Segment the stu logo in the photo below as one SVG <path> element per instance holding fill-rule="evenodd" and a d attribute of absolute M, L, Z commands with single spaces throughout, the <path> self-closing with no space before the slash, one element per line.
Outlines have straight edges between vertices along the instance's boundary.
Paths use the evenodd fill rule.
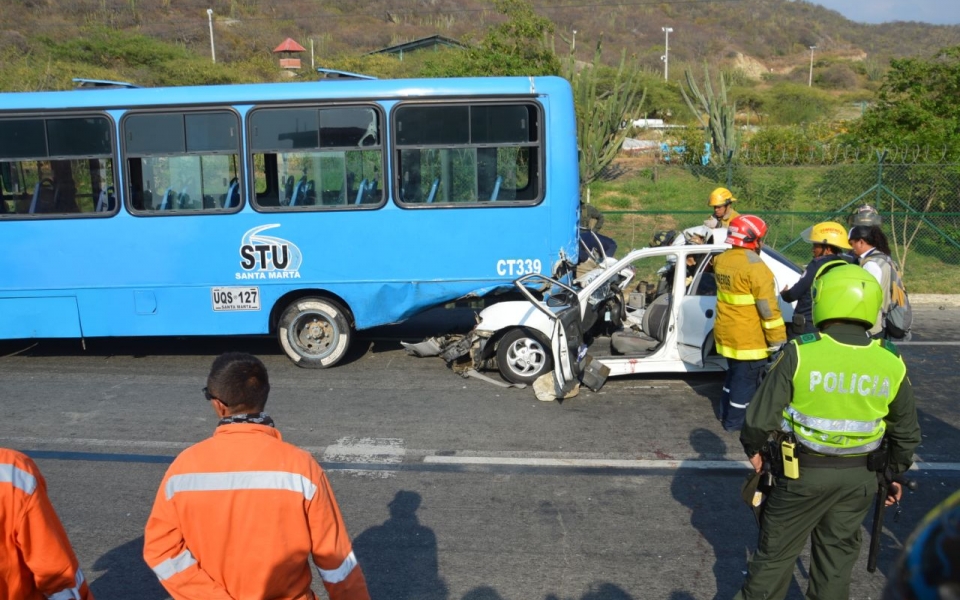
<path fill-rule="evenodd" d="M 244 234 L 239 252 L 241 258 L 240 265 L 244 272 L 236 274 L 236 279 L 277 279 L 300 278 L 299 269 L 302 262 L 302 255 L 298 247 L 290 241 L 281 238 L 263 235 L 262 232 L 270 229 L 280 227 L 279 223 L 255 227 Z"/>

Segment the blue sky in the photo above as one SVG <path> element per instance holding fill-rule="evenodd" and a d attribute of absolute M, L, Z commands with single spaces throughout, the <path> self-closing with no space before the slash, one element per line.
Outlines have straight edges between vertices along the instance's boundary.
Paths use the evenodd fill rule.
<path fill-rule="evenodd" d="M 960 1 L 956 0 L 812 0 L 812 2 L 837 11 L 853 21 L 869 23 L 878 23 L 892 21 L 918 21 L 937 24 L 960 24 Z"/>

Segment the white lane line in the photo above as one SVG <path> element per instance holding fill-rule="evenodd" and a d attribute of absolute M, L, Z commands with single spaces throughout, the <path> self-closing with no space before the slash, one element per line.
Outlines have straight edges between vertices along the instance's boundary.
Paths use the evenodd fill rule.
<path fill-rule="evenodd" d="M 327 447 L 301 447 L 326 462 L 339 463 L 363 463 L 368 467 L 376 464 L 393 465 L 403 463 L 406 457 L 412 463 L 421 462 L 427 464 L 552 467 L 659 469 L 687 469 L 728 470 L 749 468 L 748 461 L 726 460 L 674 459 L 638 459 L 586 458 L 590 453 L 498 451 L 486 452 L 482 455 L 474 451 L 462 451 L 456 456 L 434 454 L 435 450 L 406 449 L 400 438 L 378 438 L 344 437 Z M 196 442 L 174 442 L 147 440 L 125 440 L 82 438 L 55 438 L 0 435 L 0 440 L 7 446 L 38 449 L 43 446 L 119 447 L 170 450 L 182 450 Z M 910 471 L 960 472 L 960 462 L 924 462 L 922 460 L 914 463 Z M 367 477 L 376 472 L 367 468 L 363 470 L 350 470 L 340 471 Z M 393 470 L 376 476 L 394 476 Z"/>
<path fill-rule="evenodd" d="M 323 462 L 338 463 L 356 463 L 389 465 L 402 463 L 405 453 L 402 439 L 396 438 L 376 438 L 344 437 L 324 449 L 322 456 Z M 395 476 L 395 472 L 389 471 L 363 470 L 344 469 L 339 472 L 361 477 L 385 478 Z"/>
<path fill-rule="evenodd" d="M 678 469 L 739 470 L 752 468 L 748 461 L 724 460 L 707 460 L 689 459 L 685 460 L 659 459 L 595 459 L 508 457 L 462 456 L 425 456 L 422 461 L 427 464 L 442 464 L 498 466 L 562 467 L 649 469 L 674 470 Z M 960 471 L 960 463 L 919 462 L 913 465 L 910 471 Z"/>
<path fill-rule="evenodd" d="M 692 468 L 697 469 L 739 469 L 750 468 L 750 463 L 746 461 L 643 459 L 586 459 L 499 457 L 466 456 L 462 457 L 452 456 L 425 456 L 423 462 L 429 464 L 493 465 L 544 467 L 580 467 L 603 468 L 662 469 Z"/>
<path fill-rule="evenodd" d="M 12 444 L 35 445 L 75 445 L 101 447 L 109 447 L 113 446 L 158 449 L 183 450 L 197 442 L 177 442 L 142 440 L 120 440 L 85 438 L 63 438 L 29 437 L 20 436 L 16 437 L 0 436 L 0 440 Z"/>

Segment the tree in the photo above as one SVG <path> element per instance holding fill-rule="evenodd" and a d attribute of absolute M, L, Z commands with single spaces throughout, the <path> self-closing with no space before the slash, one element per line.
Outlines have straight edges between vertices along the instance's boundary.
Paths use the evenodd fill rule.
<path fill-rule="evenodd" d="M 851 133 L 852 139 L 883 150 L 909 147 L 954 160 L 960 156 L 960 45 L 943 49 L 931 58 L 917 58 L 893 59 L 879 92 L 877 103 L 865 113 L 859 125 Z M 885 178 L 896 177 L 909 185 L 897 186 L 896 194 L 886 188 L 891 212 L 890 229 L 895 253 L 904 267 L 909 249 L 921 226 L 929 224 L 924 214 L 931 210 L 944 210 L 951 188 L 938 184 L 939 179 L 948 176 L 956 177 L 956 167 L 934 166 L 928 167 L 899 165 L 884 167 Z M 897 215 L 898 209 L 904 210 L 902 216 Z"/>
<path fill-rule="evenodd" d="M 435 61 L 427 60 L 424 64 L 423 75 L 428 77 L 465 76 L 557 75 L 561 69 L 559 60 L 546 41 L 554 32 L 554 24 L 549 19 L 537 15 L 527 0 L 494 0 L 497 11 L 507 17 L 506 21 L 491 28 L 476 46 L 455 54 L 446 52 Z"/>
<path fill-rule="evenodd" d="M 620 150 L 629 129 L 622 124 L 638 119 L 646 93 L 642 83 L 639 66 L 628 68 L 625 51 L 621 55 L 620 65 L 610 78 L 602 64 L 602 39 L 597 43 L 592 64 L 583 65 L 576 60 L 574 44 L 570 44 L 570 52 L 563 62 L 562 75 L 571 82 L 576 108 L 581 192 L 600 176 L 601 172 L 612 162 Z"/>
<path fill-rule="evenodd" d="M 859 125 L 853 132 L 853 138 L 880 148 L 902 147 L 906 145 L 924 147 L 937 151 L 942 150 L 951 157 L 960 156 L 960 45 L 942 49 L 931 58 L 908 58 L 891 60 L 891 68 L 883 79 L 876 104 L 866 111 Z"/>

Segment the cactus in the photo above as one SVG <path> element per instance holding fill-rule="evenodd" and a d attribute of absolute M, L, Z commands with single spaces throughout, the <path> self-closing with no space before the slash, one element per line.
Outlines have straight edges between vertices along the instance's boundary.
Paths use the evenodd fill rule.
<path fill-rule="evenodd" d="M 620 63 L 609 91 L 598 90 L 602 53 L 602 37 L 597 43 L 592 64 L 577 64 L 574 53 L 575 47 L 571 43 L 569 55 L 562 61 L 562 75 L 571 83 L 576 107 L 581 196 L 587 185 L 596 180 L 617 155 L 627 134 L 628 128 L 621 126 L 625 122 L 632 122 L 638 115 L 647 93 L 640 80 L 641 69 L 635 66 L 628 69 L 625 51 L 621 54 Z"/>
<path fill-rule="evenodd" d="M 700 123 L 708 132 L 712 141 L 714 150 L 713 156 L 729 162 L 738 150 L 738 134 L 735 124 L 736 102 L 728 102 L 726 82 L 722 71 L 719 76 L 720 90 L 719 97 L 714 91 L 707 65 L 704 64 L 704 94 L 700 89 L 689 69 L 685 70 L 686 83 L 690 90 L 690 94 L 681 85 L 681 93 L 686 103 Z M 695 99 L 696 103 L 691 99 L 690 95 Z"/>

